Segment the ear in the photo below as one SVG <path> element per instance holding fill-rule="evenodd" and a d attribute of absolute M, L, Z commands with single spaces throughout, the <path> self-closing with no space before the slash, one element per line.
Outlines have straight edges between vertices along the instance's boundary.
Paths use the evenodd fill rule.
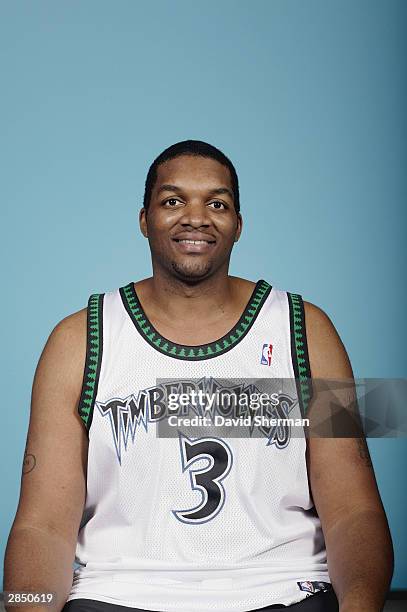
<path fill-rule="evenodd" d="M 239 239 L 242 231 L 243 224 L 243 220 L 241 214 L 239 213 L 241 212 L 237 213 L 237 227 L 235 235 L 235 241 L 236 243 Z"/>
<path fill-rule="evenodd" d="M 147 212 L 145 208 L 141 208 L 140 212 L 139 213 L 139 221 L 140 229 L 144 237 L 148 238 L 147 221 Z"/>

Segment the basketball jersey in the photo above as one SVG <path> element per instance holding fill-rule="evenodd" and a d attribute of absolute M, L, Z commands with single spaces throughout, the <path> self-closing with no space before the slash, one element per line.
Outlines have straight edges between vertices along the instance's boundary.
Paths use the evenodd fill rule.
<path fill-rule="evenodd" d="M 310 373 L 305 328 L 304 307 L 301 295 L 277 289 L 264 280 L 258 281 L 238 322 L 222 339 L 202 345 L 184 346 L 164 338 L 150 322 L 137 295 L 133 282 L 113 291 L 89 296 L 87 320 L 87 349 L 82 391 L 78 409 L 89 438 L 86 500 L 77 540 L 73 583 L 68 599 L 87 598 L 125 606 L 167 612 L 247 611 L 277 603 L 290 605 L 330 585 L 322 527 L 311 497 L 305 456 L 306 440 L 304 429 L 287 425 L 256 428 L 258 435 L 227 436 L 226 427 L 197 430 L 189 436 L 175 424 L 167 428 L 173 435 L 157 435 L 170 389 L 222 389 L 230 379 L 240 390 L 261 388 L 261 381 L 278 379 L 284 414 L 297 419 L 304 418 L 311 398 Z"/>

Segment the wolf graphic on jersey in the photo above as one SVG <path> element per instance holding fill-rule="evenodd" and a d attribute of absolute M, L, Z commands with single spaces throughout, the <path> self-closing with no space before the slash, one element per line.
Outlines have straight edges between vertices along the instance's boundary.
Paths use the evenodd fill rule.
<path fill-rule="evenodd" d="M 144 389 L 126 398 L 113 398 L 104 403 L 96 402 L 96 406 L 102 416 L 109 421 L 112 434 L 112 438 L 116 451 L 119 464 L 121 464 L 123 448 L 126 449 L 130 440 L 134 445 L 136 438 L 137 429 L 142 426 L 147 433 L 149 424 L 165 419 L 168 415 L 168 397 L 177 389 L 180 394 L 190 392 L 194 386 L 196 394 L 199 390 L 204 391 L 206 395 L 224 390 L 231 391 L 238 397 L 245 396 L 249 399 L 252 393 L 261 393 L 254 384 L 229 387 L 222 386 L 214 379 L 203 378 L 196 383 L 190 380 L 178 380 Z M 277 448 L 285 448 L 289 442 L 291 427 L 290 423 L 283 423 L 267 427 L 259 424 L 259 429 L 267 439 L 267 445 L 273 445 Z M 267 404 L 261 408 L 270 418 L 287 419 L 298 400 L 285 393 L 280 395 L 277 405 Z M 213 420 L 215 413 L 219 406 L 213 403 L 210 407 L 207 402 L 196 405 L 192 403 L 177 409 L 185 415 L 190 411 L 201 416 L 207 415 Z M 248 403 L 237 412 L 233 406 L 229 406 L 229 412 L 238 417 L 260 412 L 252 409 Z M 252 435 L 254 426 L 253 422 L 248 428 L 248 435 Z M 226 412 L 222 408 L 222 416 Z"/>

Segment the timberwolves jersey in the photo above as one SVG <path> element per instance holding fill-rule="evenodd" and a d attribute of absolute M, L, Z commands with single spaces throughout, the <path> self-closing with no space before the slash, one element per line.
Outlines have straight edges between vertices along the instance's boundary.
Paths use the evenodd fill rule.
<path fill-rule="evenodd" d="M 176 344 L 162 336 L 147 318 L 132 282 L 112 292 L 91 295 L 88 302 L 87 351 L 82 391 L 78 409 L 89 436 L 86 500 L 77 542 L 74 577 L 68 600 L 86 598 L 147 610 L 171 612 L 247 611 L 277 603 L 290 605 L 330 586 L 322 527 L 310 495 L 305 456 L 306 439 L 303 427 L 293 427 L 293 421 L 304 418 L 311 396 L 310 375 L 302 296 L 277 289 L 259 279 L 238 322 L 225 336 L 209 344 L 189 346 Z M 276 395 L 284 400 L 262 412 L 287 416 L 288 423 L 250 425 L 245 416 L 253 409 L 238 407 L 242 434 L 230 436 L 224 413 L 222 427 L 204 427 L 201 421 L 195 430 L 184 431 L 181 417 L 199 417 L 203 406 L 208 414 L 219 416 L 219 402 L 210 406 L 208 391 L 223 390 L 229 381 L 240 400 L 249 390 L 262 391 L 262 381 L 278 380 Z M 196 402 L 185 403 L 168 418 L 170 391 L 194 390 Z"/>

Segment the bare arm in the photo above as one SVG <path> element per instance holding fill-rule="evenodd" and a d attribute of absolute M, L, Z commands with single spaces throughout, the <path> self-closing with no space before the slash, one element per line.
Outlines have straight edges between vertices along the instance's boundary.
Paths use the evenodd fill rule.
<path fill-rule="evenodd" d="M 86 308 L 60 321 L 50 335 L 39 360 L 33 383 L 30 420 L 22 469 L 20 499 L 6 548 L 4 575 L 4 591 L 14 591 L 55 592 L 57 597 L 50 607 L 33 606 L 31 610 L 61 611 L 72 585 L 75 546 L 85 500 L 86 484 L 87 436 L 79 416 L 76 412 L 81 390 L 86 352 Z M 19 607 L 8 607 L 9 612 L 27 612 L 31 608 L 27 605 Z"/>
<path fill-rule="evenodd" d="M 340 604 L 340 612 L 382 612 L 393 571 L 393 547 L 386 517 L 378 489 L 366 441 L 361 431 L 362 437 L 322 438 L 312 437 L 308 438 L 308 468 L 313 499 L 321 521 L 326 543 L 329 573 Z M 344 346 L 335 328 L 327 315 L 315 305 L 304 302 L 310 366 L 312 378 L 348 379 L 351 385 L 346 393 L 351 400 L 356 401 L 356 396 L 351 365 Z"/>

